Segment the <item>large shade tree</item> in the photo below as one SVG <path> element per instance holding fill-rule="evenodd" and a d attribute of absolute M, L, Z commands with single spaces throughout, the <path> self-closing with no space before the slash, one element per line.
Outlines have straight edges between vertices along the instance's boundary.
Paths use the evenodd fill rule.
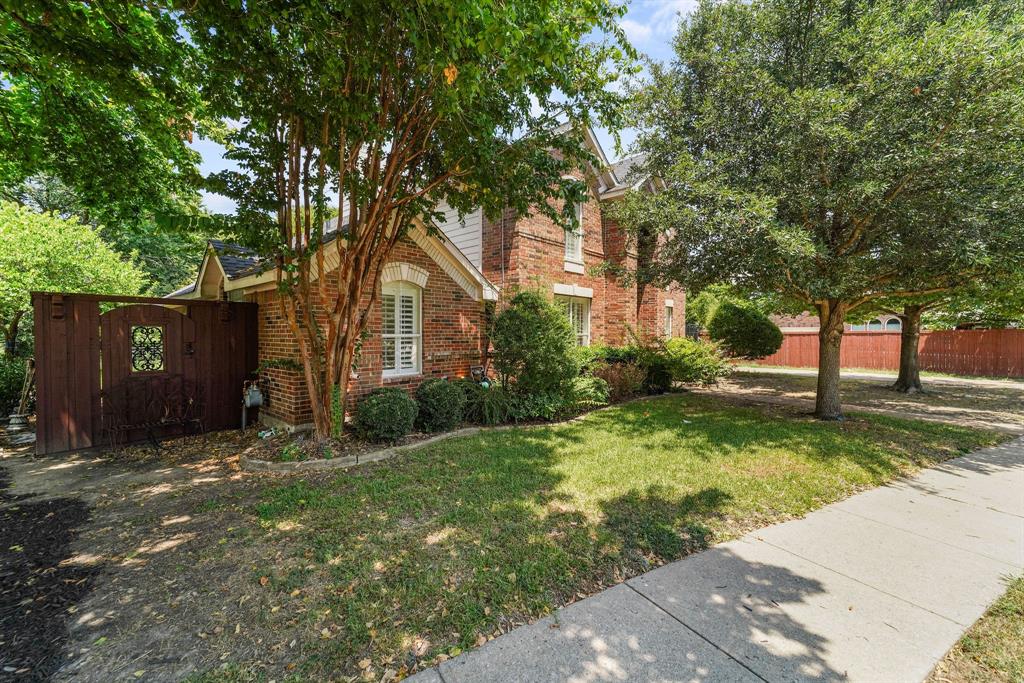
<path fill-rule="evenodd" d="M 73 190 L 89 219 L 108 225 L 144 220 L 155 211 L 180 210 L 177 200 L 194 196 L 201 178 L 197 168 L 200 156 L 188 146 L 195 131 L 212 132 L 220 126 L 207 124 L 195 84 L 195 63 L 191 46 L 180 35 L 173 2 L 160 0 L 144 3 L 51 2 L 44 0 L 0 0 L 0 189 L 9 188 L 41 174 L 56 177 Z"/>
<path fill-rule="evenodd" d="M 94 230 L 75 219 L 65 219 L 51 213 L 38 213 L 12 202 L 0 202 L 0 326 L 8 353 L 14 350 L 20 324 L 31 311 L 31 291 L 79 292 L 130 295 L 138 294 L 146 277 L 133 263 L 124 259 L 104 242 Z"/>
<path fill-rule="evenodd" d="M 639 146 L 649 153 L 648 170 L 665 178 L 667 190 L 654 198 L 631 197 L 622 207 L 621 217 L 628 225 L 671 230 L 658 264 L 666 274 L 697 290 L 714 282 L 729 281 L 756 291 L 772 292 L 816 311 L 820 320 L 816 415 L 826 419 L 840 418 L 839 359 L 844 320 L 883 298 L 926 295 L 949 286 L 928 254 L 942 241 L 949 275 L 973 274 L 999 248 L 1019 248 L 1020 221 L 1014 215 L 1024 196 L 1024 20 L 1019 2 L 953 4 L 939 0 L 798 0 L 703 2 L 674 39 L 675 59 L 666 66 L 652 65 L 650 78 L 638 94 Z"/>
<path fill-rule="evenodd" d="M 240 171 L 219 174 L 219 190 L 238 201 L 237 223 L 250 231 L 249 239 L 274 254 L 282 310 L 297 343 L 317 431 L 322 437 L 342 428 L 331 401 L 346 405 L 348 380 L 357 344 L 377 300 L 382 267 L 396 244 L 443 200 L 464 212 L 481 205 L 492 216 L 509 207 L 522 213 L 537 209 L 567 226 L 574 220 L 570 203 L 582 197 L 583 185 L 564 176 L 594 160 L 578 136 L 565 131 L 591 123 L 618 128 L 621 98 L 610 85 L 630 57 L 616 21 L 624 11 L 609 0 L 531 0 L 489 3 L 476 0 L 425 0 L 387 3 L 376 0 L 330 0 L 318 3 L 272 0 L 259 3 L 210 2 L 187 5 L 181 20 L 203 61 L 203 96 L 216 115 L 242 123 L 228 139 Z M 330 206 L 342 206 L 340 264 L 328 273 L 326 252 L 334 247 L 323 228 Z"/>

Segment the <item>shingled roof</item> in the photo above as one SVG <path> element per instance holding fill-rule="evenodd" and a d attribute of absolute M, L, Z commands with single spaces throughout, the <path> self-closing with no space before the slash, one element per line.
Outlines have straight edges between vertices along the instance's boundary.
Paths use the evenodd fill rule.
<path fill-rule="evenodd" d="M 214 250 L 223 269 L 228 279 L 234 279 L 258 264 L 262 260 L 254 250 L 239 245 L 217 240 L 208 240 L 208 245 Z"/>

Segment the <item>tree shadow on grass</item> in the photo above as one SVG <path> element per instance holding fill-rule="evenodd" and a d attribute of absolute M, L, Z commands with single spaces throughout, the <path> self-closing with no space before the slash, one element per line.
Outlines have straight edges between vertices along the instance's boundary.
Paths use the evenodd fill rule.
<path fill-rule="evenodd" d="M 706 523 L 711 517 L 719 515 L 722 507 L 732 499 L 731 495 L 717 488 L 706 488 L 695 493 L 674 497 L 666 487 L 651 484 L 643 491 L 635 490 L 603 503 L 604 525 L 621 540 L 626 552 L 638 552 L 668 561 L 706 549 L 713 541 L 711 529 Z"/>
<path fill-rule="evenodd" d="M 590 417 L 590 425 L 631 440 L 644 440 L 666 448 L 687 448 L 693 455 L 708 459 L 741 455 L 755 448 L 780 449 L 805 458 L 826 463 L 841 458 L 852 463 L 876 480 L 884 480 L 900 473 L 902 462 L 926 467 L 958 453 L 949 450 L 957 428 L 923 423 L 898 424 L 893 418 L 854 419 L 841 423 L 825 423 L 787 411 L 774 410 L 769 407 L 728 405 L 718 399 L 684 394 L 659 400 L 627 405 L 618 410 L 595 414 Z"/>

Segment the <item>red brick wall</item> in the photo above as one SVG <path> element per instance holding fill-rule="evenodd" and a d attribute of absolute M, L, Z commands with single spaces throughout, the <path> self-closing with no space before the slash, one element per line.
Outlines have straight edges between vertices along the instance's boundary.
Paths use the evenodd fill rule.
<path fill-rule="evenodd" d="M 388 262 L 410 263 L 426 270 L 429 274 L 426 288 L 422 291 L 422 375 L 383 379 L 381 363 L 380 306 L 375 306 L 368 326 L 369 334 L 363 343 L 357 378 L 350 381 L 350 408 L 358 398 L 379 386 L 398 386 L 411 391 L 429 377 L 465 377 L 471 367 L 482 363 L 482 321 L 483 303 L 475 301 L 430 258 L 411 241 L 405 240 L 396 247 Z M 269 387 L 269 405 L 262 409 L 264 413 L 293 425 L 310 423 L 312 419 L 309 401 L 301 371 L 284 368 L 267 368 L 263 373 Z M 255 299 L 260 305 L 260 362 L 278 359 L 298 359 L 298 349 L 281 309 L 276 291 L 267 291 L 255 294 Z M 333 297 L 336 289 L 331 283 L 328 296 Z"/>
<path fill-rule="evenodd" d="M 564 230 L 543 215 L 517 216 L 508 210 L 500 220 L 492 221 L 484 218 L 482 271 L 488 279 L 504 291 L 512 287 L 537 287 L 550 294 L 555 284 L 573 285 L 592 289 L 591 312 L 591 342 L 619 345 L 628 342 L 627 327 L 641 328 L 650 333 L 661 334 L 664 329 L 664 300 L 674 299 L 673 336 L 683 336 L 685 329 L 685 296 L 682 290 L 673 289 L 669 292 L 648 286 L 638 323 L 637 288 L 623 287 L 613 273 L 592 276 L 589 271 L 607 260 L 630 269 L 636 268 L 636 253 L 630 249 L 625 232 L 608 216 L 604 206 L 592 192 L 583 209 L 583 248 L 584 274 L 565 271 Z"/>

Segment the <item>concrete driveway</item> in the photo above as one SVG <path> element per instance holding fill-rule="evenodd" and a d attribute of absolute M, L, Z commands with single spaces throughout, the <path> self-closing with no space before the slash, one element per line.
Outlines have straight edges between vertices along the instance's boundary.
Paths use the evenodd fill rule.
<path fill-rule="evenodd" d="M 1004 588 L 1006 578 L 1024 572 L 1024 438 L 956 459 L 907 479 L 855 496 L 798 520 L 766 528 L 655 570 L 562 609 L 547 618 L 493 640 L 482 647 L 411 678 L 419 683 L 479 681 L 801 681 L 805 680 L 920 681 Z"/>

